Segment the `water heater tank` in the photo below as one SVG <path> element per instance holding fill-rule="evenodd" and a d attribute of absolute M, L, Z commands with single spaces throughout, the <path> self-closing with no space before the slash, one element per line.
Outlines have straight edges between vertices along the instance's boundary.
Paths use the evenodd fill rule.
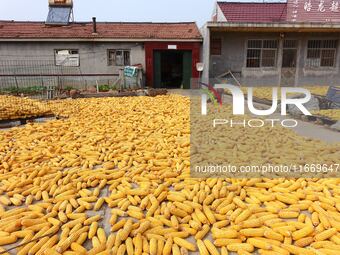
<path fill-rule="evenodd" d="M 72 8 L 73 4 L 73 0 L 49 0 L 49 6 L 71 6 Z"/>

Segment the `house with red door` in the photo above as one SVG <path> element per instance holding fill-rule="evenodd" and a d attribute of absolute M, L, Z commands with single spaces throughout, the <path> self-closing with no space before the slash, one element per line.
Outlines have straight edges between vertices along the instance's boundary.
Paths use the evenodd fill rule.
<path fill-rule="evenodd" d="M 195 22 L 160 23 L 156 22 L 98 22 L 94 17 L 91 22 L 75 22 L 73 12 L 73 0 L 48 0 L 49 10 L 46 22 L 36 22 L 0 21 L 0 84 L 12 85 L 17 87 L 31 80 L 32 85 L 49 85 L 53 86 L 73 84 L 72 81 L 83 86 L 103 84 L 114 84 L 122 79 L 121 74 L 125 66 L 136 66 L 143 71 L 144 82 L 146 86 L 156 88 L 191 88 L 191 79 L 199 76 L 195 66 L 200 60 L 202 40 L 201 34 Z"/>
<path fill-rule="evenodd" d="M 26 79 L 38 72 L 40 77 L 58 77 L 54 84 L 73 79 L 85 79 L 90 85 L 92 81 L 112 82 L 119 78 L 119 71 L 122 67 L 137 65 L 142 66 L 146 85 L 155 88 L 190 88 L 190 78 L 199 76 L 196 70 L 196 63 L 200 61 L 202 38 L 196 23 L 150 23 L 138 22 L 132 23 L 110 22 L 97 22 L 94 18 L 92 22 L 70 22 L 66 24 L 48 24 L 44 22 L 30 22 L 0 21 L 0 60 L 4 64 L 0 64 L 0 79 L 7 79 L 1 84 L 20 83 L 20 79 Z"/>
<path fill-rule="evenodd" d="M 278 86 L 333 85 L 340 85 L 340 1 L 334 0 L 289 0 L 285 2 L 256 2 L 217 2 L 211 20 L 205 26 L 203 30 L 204 43 L 203 50 L 203 61 L 205 65 L 203 76 L 205 81 L 219 77 L 228 80 L 228 82 L 251 86 Z"/>

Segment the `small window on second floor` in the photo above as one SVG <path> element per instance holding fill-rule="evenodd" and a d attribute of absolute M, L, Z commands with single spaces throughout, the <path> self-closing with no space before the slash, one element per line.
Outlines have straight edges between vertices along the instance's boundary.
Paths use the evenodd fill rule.
<path fill-rule="evenodd" d="M 111 66 L 129 66 L 130 64 L 130 50 L 108 50 L 108 65 Z"/>

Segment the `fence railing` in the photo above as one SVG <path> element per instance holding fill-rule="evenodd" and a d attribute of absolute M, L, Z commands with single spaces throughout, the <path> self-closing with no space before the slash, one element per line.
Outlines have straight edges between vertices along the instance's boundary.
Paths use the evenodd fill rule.
<path fill-rule="evenodd" d="M 106 85 L 114 88 L 120 75 L 112 73 L 86 73 L 82 72 L 80 67 L 56 66 L 54 60 L 38 59 L 32 58 L 34 59 L 10 59 L 0 60 L 0 94 L 6 94 L 23 95 L 43 99 L 57 96 L 64 91 L 73 89 L 86 90 L 93 88 L 99 85 Z"/>

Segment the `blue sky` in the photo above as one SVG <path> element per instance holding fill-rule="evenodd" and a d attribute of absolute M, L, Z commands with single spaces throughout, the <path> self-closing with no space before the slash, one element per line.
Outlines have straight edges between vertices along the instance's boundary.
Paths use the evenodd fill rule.
<path fill-rule="evenodd" d="M 188 21 L 196 21 L 199 26 L 203 25 L 211 16 L 215 0 L 94 0 L 74 0 L 75 21 L 90 21 L 93 16 L 97 17 L 98 21 L 155 21 L 165 22 Z M 43 21 L 46 19 L 48 11 L 48 0 L 0 0 L 0 20 L 18 20 Z"/>

